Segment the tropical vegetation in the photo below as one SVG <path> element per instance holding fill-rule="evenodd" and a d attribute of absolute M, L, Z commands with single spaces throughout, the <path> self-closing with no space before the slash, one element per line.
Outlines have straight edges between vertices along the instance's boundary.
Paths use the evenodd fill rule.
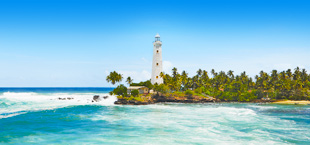
<path fill-rule="evenodd" d="M 246 102 L 258 99 L 267 98 L 275 100 L 279 99 L 298 100 L 310 100 L 310 76 L 305 69 L 301 69 L 298 67 L 293 70 L 290 69 L 283 71 L 272 70 L 270 73 L 262 71 L 253 78 L 249 77 L 244 71 L 240 74 L 235 74 L 231 69 L 227 72 L 222 71 L 216 72 L 213 68 L 209 74 L 206 70 L 199 69 L 194 76 L 190 77 L 186 71 L 178 72 L 177 68 L 173 68 L 171 75 L 164 73 L 159 74 L 164 79 L 164 83 L 159 85 L 157 84 L 152 85 L 150 81 L 135 83 L 130 83 L 131 86 L 145 86 L 153 90 L 158 93 L 164 94 L 177 92 L 182 93 L 188 96 L 197 95 L 211 96 L 222 101 L 235 101 Z M 115 79 L 114 82 L 118 82 Z"/>

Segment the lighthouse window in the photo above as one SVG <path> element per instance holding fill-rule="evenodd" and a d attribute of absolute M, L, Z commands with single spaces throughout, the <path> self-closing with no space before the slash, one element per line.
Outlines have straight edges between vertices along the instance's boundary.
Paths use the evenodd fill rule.
<path fill-rule="evenodd" d="M 158 63 L 155 64 L 158 66 Z"/>
<path fill-rule="evenodd" d="M 157 54 L 159 52 L 157 49 Z"/>
<path fill-rule="evenodd" d="M 156 79 L 158 79 L 158 76 L 156 76 Z"/>

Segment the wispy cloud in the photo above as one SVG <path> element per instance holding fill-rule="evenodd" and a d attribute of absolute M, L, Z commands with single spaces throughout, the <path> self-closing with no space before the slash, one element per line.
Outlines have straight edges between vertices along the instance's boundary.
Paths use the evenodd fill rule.
<path fill-rule="evenodd" d="M 163 72 L 170 74 L 173 67 L 174 67 L 172 63 L 169 61 L 163 61 Z"/>

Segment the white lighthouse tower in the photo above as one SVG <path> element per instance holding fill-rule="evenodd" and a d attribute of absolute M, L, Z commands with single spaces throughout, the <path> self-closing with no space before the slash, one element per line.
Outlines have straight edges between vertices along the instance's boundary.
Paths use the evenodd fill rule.
<path fill-rule="evenodd" d="M 164 78 L 160 77 L 160 73 L 162 72 L 162 42 L 160 40 L 160 36 L 158 33 L 155 37 L 155 42 L 153 44 L 153 55 L 152 72 L 151 83 L 153 84 L 158 83 L 156 84 L 161 84 L 163 83 L 163 79 Z"/>

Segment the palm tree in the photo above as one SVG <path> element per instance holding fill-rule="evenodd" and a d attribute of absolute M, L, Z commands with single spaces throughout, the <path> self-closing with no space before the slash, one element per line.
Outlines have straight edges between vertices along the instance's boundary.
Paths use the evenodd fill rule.
<path fill-rule="evenodd" d="M 127 77 L 126 82 L 128 83 L 129 87 L 133 81 L 134 80 L 130 78 L 132 77 Z"/>
<path fill-rule="evenodd" d="M 229 77 L 230 75 L 230 79 L 233 79 L 234 78 L 234 74 L 232 73 L 235 71 L 229 70 L 227 74 Z"/>
<path fill-rule="evenodd" d="M 202 74 L 201 79 L 202 82 L 201 82 L 204 87 L 208 87 L 209 85 L 209 79 L 208 72 L 204 70 L 203 70 Z"/>
<path fill-rule="evenodd" d="M 244 72 L 239 75 L 234 76 L 233 71 L 229 70 L 226 74 L 224 71 L 217 72 L 213 69 L 211 70 L 212 78 L 209 78 L 207 71 L 199 69 L 194 77 L 189 77 L 187 72 L 183 71 L 180 75 L 177 71 L 177 67 L 172 69 L 172 75 L 164 74 L 162 72 L 160 76 L 164 78 L 164 85 L 171 91 L 177 91 L 181 89 L 184 91 L 191 88 L 194 89 L 198 87 L 205 87 L 205 91 L 217 98 L 234 101 L 240 101 L 251 100 L 268 96 L 268 95 L 272 96 L 276 99 L 283 98 L 289 98 L 290 96 L 294 96 L 293 100 L 294 99 L 303 99 L 307 98 L 310 92 L 310 76 L 305 69 L 300 70 L 298 67 L 294 70 L 294 73 L 289 69 L 285 71 L 279 72 L 276 70 L 272 70 L 270 74 L 263 71 L 260 71 L 258 75 L 255 76 L 255 81 Z"/>
<path fill-rule="evenodd" d="M 298 80 L 300 77 L 301 73 L 299 67 L 297 67 L 297 69 L 296 67 L 293 75 L 293 79 L 295 80 Z"/>
<path fill-rule="evenodd" d="M 121 82 L 123 78 L 122 75 L 123 74 L 120 74 L 115 71 L 111 72 L 110 73 L 106 78 L 106 80 L 108 83 L 111 82 L 113 86 L 114 84 L 115 86 L 115 83 Z"/>
<path fill-rule="evenodd" d="M 286 75 L 287 75 L 289 79 L 292 79 L 292 74 L 291 69 L 289 69 L 286 71 Z"/>
<path fill-rule="evenodd" d="M 216 75 L 216 73 L 214 69 L 213 70 L 212 68 L 211 73 L 213 75 L 213 79 Z"/>
<path fill-rule="evenodd" d="M 302 69 L 301 76 L 302 82 L 306 82 L 308 77 L 307 71 L 304 69 Z"/>
<path fill-rule="evenodd" d="M 177 72 L 177 68 L 174 67 L 172 70 L 172 79 L 171 84 L 172 90 L 177 91 L 179 91 L 181 87 L 182 81 L 180 78 L 181 77 L 179 73 Z"/>
<path fill-rule="evenodd" d="M 172 74 L 174 78 L 176 77 L 177 73 L 177 68 L 174 67 L 172 70 Z"/>
<path fill-rule="evenodd" d="M 197 72 L 197 75 L 200 77 L 202 74 L 202 70 L 200 68 Z"/>
<path fill-rule="evenodd" d="M 187 75 L 186 71 L 183 71 L 181 75 L 181 79 L 183 88 L 186 89 L 188 88 L 186 88 L 187 86 L 186 85 L 188 81 L 188 73 Z"/>
<path fill-rule="evenodd" d="M 269 85 L 272 86 L 273 90 L 273 92 L 276 92 L 277 88 L 278 80 L 278 75 L 277 70 L 272 70 L 271 74 L 270 78 L 271 76 L 270 83 Z M 275 94 L 275 99 L 278 99 L 276 98 L 277 94 Z"/>

